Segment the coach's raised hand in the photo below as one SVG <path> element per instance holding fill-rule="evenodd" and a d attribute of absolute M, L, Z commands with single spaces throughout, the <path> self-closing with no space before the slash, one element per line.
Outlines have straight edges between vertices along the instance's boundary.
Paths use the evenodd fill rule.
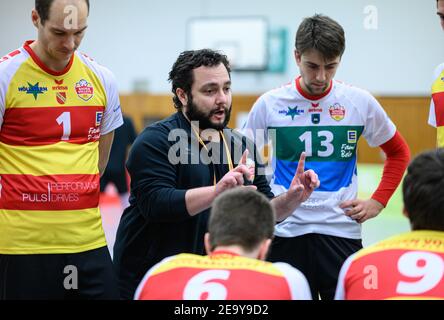
<path fill-rule="evenodd" d="M 275 208 L 277 221 L 281 221 L 291 215 L 298 206 L 309 198 L 314 190 L 319 187 L 320 183 L 318 176 L 313 170 L 304 171 L 306 154 L 303 152 L 300 157 L 294 177 L 287 192 L 272 200 L 272 202 Z"/>

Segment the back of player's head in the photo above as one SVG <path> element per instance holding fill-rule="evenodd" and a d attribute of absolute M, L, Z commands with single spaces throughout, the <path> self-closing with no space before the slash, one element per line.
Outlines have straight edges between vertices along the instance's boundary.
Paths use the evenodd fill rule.
<path fill-rule="evenodd" d="M 404 206 L 405 210 L 408 215 L 413 230 L 435 230 L 444 231 L 444 148 L 426 152 L 419 155 L 412 161 L 407 170 L 407 174 L 404 179 L 403 186 L 403 192 Z"/>
<path fill-rule="evenodd" d="M 172 84 L 172 91 L 174 95 L 173 100 L 176 109 L 181 110 L 183 106 L 175 91 L 180 88 L 190 95 L 192 86 L 194 81 L 193 70 L 202 66 L 209 67 L 217 67 L 222 63 L 226 68 L 229 75 L 231 71 L 227 56 L 219 52 L 208 49 L 202 49 L 200 50 L 191 50 L 182 52 L 177 59 L 172 68 L 169 74 L 169 80 Z"/>
<path fill-rule="evenodd" d="M 341 25 L 327 16 L 317 14 L 313 16 L 305 18 L 297 30 L 295 42 L 295 48 L 301 55 L 310 50 L 314 49 L 322 54 L 325 59 L 331 60 L 342 56 L 345 50 L 345 32 Z"/>
<path fill-rule="evenodd" d="M 49 19 L 50 10 L 51 6 L 55 0 L 35 0 L 35 8 L 40 18 L 41 23 L 43 26 L 48 19 Z M 90 5 L 89 0 L 85 0 L 89 11 Z"/>
<path fill-rule="evenodd" d="M 262 194 L 252 189 L 240 187 L 226 191 L 216 198 L 213 204 L 209 221 L 210 244 L 212 249 L 218 246 L 240 245 L 246 251 L 252 251 L 266 239 L 272 239 L 274 230 L 275 220 L 275 212 L 269 200 Z"/>

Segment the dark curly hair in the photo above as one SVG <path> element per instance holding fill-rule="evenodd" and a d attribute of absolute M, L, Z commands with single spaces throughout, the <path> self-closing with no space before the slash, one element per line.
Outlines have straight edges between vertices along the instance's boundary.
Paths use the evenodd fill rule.
<path fill-rule="evenodd" d="M 194 81 L 193 70 L 200 67 L 200 66 L 215 67 L 222 63 L 226 68 L 230 76 L 231 69 L 226 55 L 210 49 L 202 49 L 200 50 L 191 50 L 182 52 L 174 64 L 169 74 L 169 80 L 172 84 L 172 93 L 174 94 L 173 101 L 176 109 L 181 110 L 183 106 L 179 98 L 177 97 L 176 92 L 177 88 L 181 88 L 187 95 L 191 95 L 191 88 Z"/>

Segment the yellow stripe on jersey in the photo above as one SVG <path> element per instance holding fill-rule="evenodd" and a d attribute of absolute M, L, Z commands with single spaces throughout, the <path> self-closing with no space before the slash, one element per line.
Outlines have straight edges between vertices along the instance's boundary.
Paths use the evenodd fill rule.
<path fill-rule="evenodd" d="M 242 270 L 246 269 L 274 276 L 283 276 L 280 270 L 274 267 L 272 263 L 244 257 L 221 254 L 217 254 L 217 256 L 201 256 L 190 254 L 179 254 L 179 255 L 161 266 L 154 271 L 152 275 L 154 275 L 169 271 L 176 268 L 198 268 L 213 269 L 236 270 Z"/>
<path fill-rule="evenodd" d="M 72 253 L 81 252 L 98 248 L 106 245 L 106 241 L 103 230 L 100 216 L 100 212 L 98 208 L 81 210 L 67 211 L 28 211 L 0 210 L 0 252 L 3 254 L 33 254 L 37 252 L 42 254 L 65 253 Z M 38 239 L 34 236 L 39 233 Z"/>
<path fill-rule="evenodd" d="M 414 231 L 391 237 L 367 248 L 361 250 L 355 255 L 355 259 L 369 254 L 386 250 L 417 250 L 433 252 L 440 252 L 444 253 L 444 232 L 430 231 Z"/>
<path fill-rule="evenodd" d="M 12 146 L 0 143 L 0 162 L 1 174 L 26 174 L 38 176 L 60 174 L 96 174 L 99 172 L 98 165 L 98 142 L 94 142 L 81 145 L 61 142 L 53 145 L 37 146 L 32 147 L 28 146 Z"/>
<path fill-rule="evenodd" d="M 29 107 L 36 108 L 53 106 L 57 105 L 56 92 L 62 92 L 66 94 L 66 102 L 64 106 L 107 106 L 107 98 L 105 90 L 102 83 L 95 73 L 76 56 L 68 74 L 58 77 L 51 76 L 44 71 L 36 64 L 32 58 L 27 59 L 19 68 L 9 85 L 6 97 L 6 109 L 14 107 L 14 108 Z M 80 80 L 85 80 L 90 84 L 93 89 L 93 94 L 89 100 L 84 100 L 80 98 L 75 89 L 76 85 Z M 36 85 L 42 93 L 31 94 L 26 94 L 23 90 Z M 63 79 L 63 84 L 60 85 L 55 82 L 54 78 Z M 68 90 L 60 90 L 65 88 Z"/>
<path fill-rule="evenodd" d="M 444 82 L 442 79 L 444 76 L 444 69 L 439 76 L 435 81 L 432 86 L 432 93 L 444 92 Z"/>
<path fill-rule="evenodd" d="M 437 128 L 437 147 L 444 147 L 444 126 L 440 126 L 438 127 Z"/>

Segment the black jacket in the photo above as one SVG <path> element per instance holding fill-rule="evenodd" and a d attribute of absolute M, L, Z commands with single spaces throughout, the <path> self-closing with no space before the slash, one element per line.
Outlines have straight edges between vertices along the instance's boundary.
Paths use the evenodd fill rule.
<path fill-rule="evenodd" d="M 209 209 L 192 217 L 187 212 L 185 201 L 185 193 L 189 189 L 213 185 L 214 171 L 218 182 L 229 170 L 228 164 L 204 164 L 198 153 L 202 150 L 195 136 L 191 131 L 191 126 L 180 111 L 168 118 L 146 128 L 137 138 L 130 152 L 127 167 L 131 177 L 131 189 L 130 206 L 124 211 L 118 228 L 114 250 L 114 262 L 119 280 L 122 298 L 132 299 L 137 286 L 148 269 L 166 257 L 180 253 L 188 253 L 205 254 L 203 242 L 204 235 L 207 230 Z M 225 129 L 224 134 L 230 145 L 231 157 L 235 167 L 247 145 L 246 138 L 231 129 Z M 255 175 L 254 183 L 260 191 L 270 198 L 274 196 L 264 175 Z M 226 154 L 222 143 L 218 143 L 212 156 L 221 160 Z M 254 145 L 248 143 L 250 154 L 257 154 Z M 262 165 L 260 161 L 256 161 L 256 171 Z M 182 156 L 182 163 L 177 163 L 177 156 Z M 196 164 L 189 163 L 194 159 Z M 178 141 L 185 142 L 180 145 Z"/>

